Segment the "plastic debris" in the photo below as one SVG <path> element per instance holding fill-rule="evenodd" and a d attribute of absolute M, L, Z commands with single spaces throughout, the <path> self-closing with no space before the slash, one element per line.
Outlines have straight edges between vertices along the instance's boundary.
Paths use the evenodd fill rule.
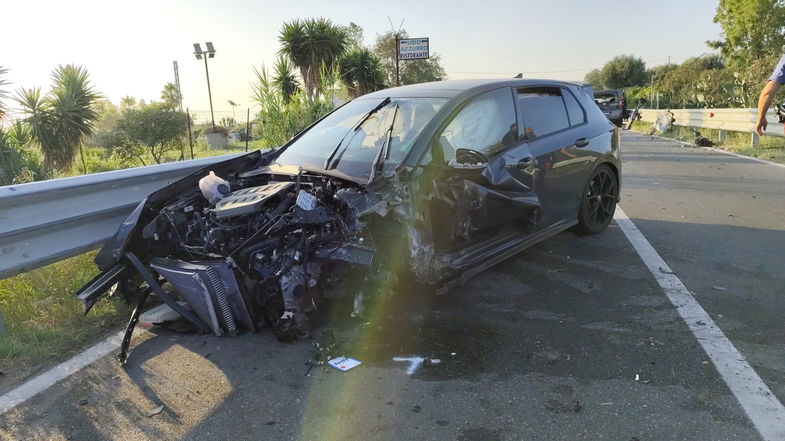
<path fill-rule="evenodd" d="M 162 405 L 154 409 L 150 412 L 147 415 L 148 418 L 159 414 L 162 413 L 165 407 L 166 406 Z"/>
<path fill-rule="evenodd" d="M 164 303 L 142 313 L 139 320 L 139 325 L 144 328 L 152 328 L 163 323 L 174 321 L 182 317 L 179 313 L 175 311 L 167 304 Z M 184 308 L 190 311 L 190 305 L 186 302 L 181 301 L 177 303 Z"/>
<path fill-rule="evenodd" d="M 729 289 L 727 288 L 722 286 L 714 285 L 712 288 L 719 291 L 726 291 Z"/>
<path fill-rule="evenodd" d="M 348 357 L 342 356 L 331 359 L 326 364 L 336 369 L 344 372 L 361 365 L 361 362 L 355 359 L 350 358 Z"/>
<path fill-rule="evenodd" d="M 398 362 L 404 362 L 408 363 L 406 374 L 408 375 L 412 375 L 422 366 L 429 367 L 441 363 L 441 360 L 436 358 L 429 358 L 417 356 L 412 356 L 408 357 L 393 357 L 393 361 Z"/>

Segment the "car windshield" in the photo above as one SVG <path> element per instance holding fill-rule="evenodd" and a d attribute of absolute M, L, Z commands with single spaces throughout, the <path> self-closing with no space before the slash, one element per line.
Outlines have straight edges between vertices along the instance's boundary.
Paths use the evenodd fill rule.
<path fill-rule="evenodd" d="M 335 170 L 352 177 L 360 179 L 369 179 L 378 156 L 383 155 L 384 170 L 390 170 L 400 164 L 423 128 L 446 102 L 446 98 L 361 98 L 353 101 L 336 110 L 310 129 L 285 149 L 276 160 L 279 164 L 300 166 L 312 170 Z"/>

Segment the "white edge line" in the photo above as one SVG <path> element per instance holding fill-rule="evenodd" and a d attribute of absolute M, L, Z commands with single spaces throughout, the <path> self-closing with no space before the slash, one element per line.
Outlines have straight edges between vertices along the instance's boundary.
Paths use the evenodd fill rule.
<path fill-rule="evenodd" d="M 744 159 L 775 166 L 785 168 L 785 164 L 775 162 L 759 158 L 744 155 L 712 147 L 708 147 L 698 146 L 692 143 L 656 135 L 648 135 L 641 132 L 633 131 L 643 136 L 648 136 L 662 140 L 668 141 L 692 148 L 699 148 L 705 150 L 729 155 Z"/>
<path fill-rule="evenodd" d="M 785 408 L 742 355 L 734 346 L 710 317 L 621 208 L 617 206 L 614 219 L 689 328 L 714 365 L 718 372 L 765 441 L 785 440 Z"/>
<path fill-rule="evenodd" d="M 85 350 L 68 360 L 31 379 L 9 392 L 0 397 L 0 415 L 1 415 L 73 374 L 115 350 L 120 346 L 125 331 L 121 331 Z"/>

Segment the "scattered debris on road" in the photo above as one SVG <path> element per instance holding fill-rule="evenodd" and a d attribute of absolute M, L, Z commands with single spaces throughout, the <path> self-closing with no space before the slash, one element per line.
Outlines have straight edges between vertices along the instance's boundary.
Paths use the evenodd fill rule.
<path fill-rule="evenodd" d="M 165 407 L 166 406 L 162 405 L 160 406 L 159 406 L 148 413 L 147 416 L 149 418 L 159 414 L 162 413 Z"/>
<path fill-rule="evenodd" d="M 714 288 L 712 289 L 719 291 L 726 291 L 729 289 L 727 288 L 722 286 L 716 285 L 715 285 L 711 287 Z"/>
<path fill-rule="evenodd" d="M 412 375 L 422 366 L 429 367 L 441 363 L 441 360 L 437 358 L 429 358 L 417 356 L 412 356 L 408 357 L 393 357 L 393 361 L 398 362 L 404 362 L 408 363 L 406 374 L 408 375 Z"/>
<path fill-rule="evenodd" d="M 363 364 L 359 361 L 345 356 L 340 356 L 342 357 L 337 357 L 328 361 L 327 365 L 336 369 L 344 372 Z"/>

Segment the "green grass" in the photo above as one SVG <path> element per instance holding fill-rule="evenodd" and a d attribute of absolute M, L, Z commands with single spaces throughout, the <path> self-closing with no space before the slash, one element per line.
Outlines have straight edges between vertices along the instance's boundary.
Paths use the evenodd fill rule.
<path fill-rule="evenodd" d="M 79 350 L 105 332 L 125 324 L 132 308 L 119 299 L 101 299 L 86 316 L 81 303 L 73 294 L 82 286 L 98 273 L 92 259 L 96 253 L 92 252 L 70 258 L 33 271 L 0 281 L 0 307 L 5 321 L 6 333 L 0 336 L 0 371 L 41 364 L 53 359 L 59 359 Z M 83 151 L 88 173 L 93 173 L 142 166 L 140 161 L 128 164 L 106 156 L 103 147 L 85 147 Z M 196 143 L 194 147 L 194 158 L 245 152 L 245 143 L 229 144 L 225 149 L 210 149 L 206 143 Z M 72 176 L 84 174 L 81 159 L 78 155 L 73 166 L 68 172 L 59 173 L 57 177 Z M 249 151 L 266 148 L 262 140 L 249 141 Z M 178 150 L 166 153 L 165 162 L 177 161 L 181 154 Z M 149 154 L 144 159 L 148 166 L 156 163 Z M 185 149 L 186 159 L 190 159 L 190 148 L 186 145 Z"/>
<path fill-rule="evenodd" d="M 6 332 L 0 338 L 0 370 L 6 371 L 24 366 L 36 365 L 50 359 L 59 359 L 93 341 L 104 332 L 118 327 L 127 320 L 131 309 L 124 301 L 116 298 L 104 298 L 93 307 L 89 314 L 85 315 L 82 304 L 73 293 L 99 272 L 92 261 L 95 251 L 73 257 L 36 270 L 0 281 L 0 305 L 5 321 Z"/>
<path fill-rule="evenodd" d="M 725 131 L 723 140 L 719 143 L 719 131 L 714 129 L 699 129 L 701 135 L 713 141 L 716 148 L 743 155 L 772 161 L 785 164 L 785 138 L 770 136 L 761 136 L 759 144 L 755 147 L 751 147 L 751 135 L 747 133 Z M 694 134 L 689 127 L 674 126 L 661 136 L 691 143 L 696 139 Z M 648 134 L 652 127 L 651 123 L 636 121 L 633 125 L 633 130 Z"/>

